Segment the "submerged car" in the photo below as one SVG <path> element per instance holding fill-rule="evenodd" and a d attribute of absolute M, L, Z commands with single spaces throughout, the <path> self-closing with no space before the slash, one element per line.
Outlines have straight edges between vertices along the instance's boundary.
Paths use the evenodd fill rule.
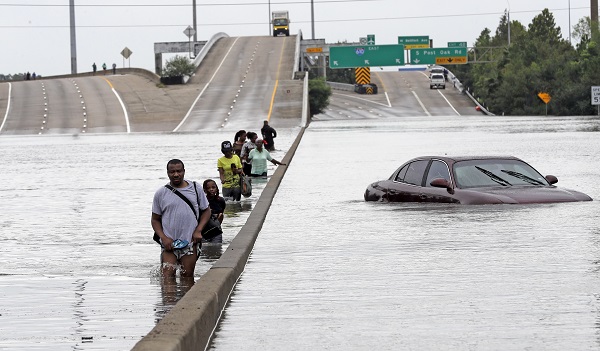
<path fill-rule="evenodd" d="M 522 160 L 513 156 L 491 157 L 472 157 L 425 156 L 412 159 L 401 166 L 386 180 L 378 181 L 369 185 L 364 194 L 365 201 L 403 202 L 424 202 L 470 204 L 518 204 L 592 201 L 591 197 L 581 192 L 556 187 L 557 177 L 551 175 L 543 176 L 531 166 Z"/>

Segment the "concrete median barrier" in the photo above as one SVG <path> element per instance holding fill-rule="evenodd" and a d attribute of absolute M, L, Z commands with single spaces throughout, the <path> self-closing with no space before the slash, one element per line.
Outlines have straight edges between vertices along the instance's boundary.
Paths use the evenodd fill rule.
<path fill-rule="evenodd" d="M 262 192 L 245 224 L 219 259 L 195 284 L 165 317 L 143 338 L 134 346 L 133 351 L 172 351 L 201 350 L 206 348 L 219 321 L 228 299 L 244 269 L 278 188 L 306 129 L 302 127 L 294 142 L 282 160 L 287 166 L 277 168 Z"/>

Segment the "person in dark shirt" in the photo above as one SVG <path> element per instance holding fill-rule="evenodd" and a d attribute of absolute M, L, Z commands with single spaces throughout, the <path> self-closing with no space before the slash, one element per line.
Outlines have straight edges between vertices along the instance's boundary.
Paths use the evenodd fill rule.
<path fill-rule="evenodd" d="M 223 222 L 224 216 L 224 211 L 226 207 L 226 202 L 224 198 L 220 196 L 218 187 L 216 182 L 212 179 L 206 179 L 203 183 L 203 189 L 206 195 L 211 211 L 211 215 L 221 223 Z M 222 243 L 222 233 L 209 240 L 203 239 L 205 243 L 206 242 Z"/>
<path fill-rule="evenodd" d="M 267 151 L 271 151 L 275 150 L 274 145 L 274 140 L 277 136 L 276 130 L 269 125 L 267 120 L 265 120 L 264 123 L 263 127 L 261 129 L 261 133 L 265 142 L 265 147 Z"/>

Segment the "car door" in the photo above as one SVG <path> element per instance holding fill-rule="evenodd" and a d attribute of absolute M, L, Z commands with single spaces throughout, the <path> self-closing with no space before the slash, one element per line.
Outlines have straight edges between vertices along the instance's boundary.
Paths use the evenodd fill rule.
<path fill-rule="evenodd" d="M 390 202 L 421 202 L 420 195 L 424 176 L 429 160 L 417 160 L 406 165 L 401 169 L 388 190 L 387 197 Z"/>
<path fill-rule="evenodd" d="M 451 181 L 449 169 L 448 165 L 444 162 L 440 160 L 432 160 L 432 161 L 427 170 L 424 187 L 421 188 L 420 200 L 424 202 L 449 203 L 459 202 L 454 198 L 453 194 L 450 194 L 446 188 L 442 188 L 434 187 L 430 184 L 433 179 L 441 178 L 445 179 L 449 182 Z"/>

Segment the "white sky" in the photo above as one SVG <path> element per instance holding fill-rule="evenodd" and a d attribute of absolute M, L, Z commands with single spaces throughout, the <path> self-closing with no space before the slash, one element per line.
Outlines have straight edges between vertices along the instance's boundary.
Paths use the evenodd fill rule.
<path fill-rule="evenodd" d="M 581 17 L 590 16 L 590 0 L 455 0 L 451 1 L 361 0 L 313 0 L 315 27 L 314 37 L 330 43 L 341 41 L 355 42 L 369 34 L 375 34 L 377 44 L 397 44 L 397 36 L 429 35 L 436 47 L 446 47 L 448 41 L 466 41 L 470 47 L 485 27 L 489 28 L 493 34 L 505 9 L 510 9 L 511 20 L 517 20 L 526 26 L 546 7 L 551 11 L 565 38 L 568 38 L 569 18 L 573 27 Z M 129 62 L 125 60 L 125 66 L 138 67 L 154 71 L 153 43 L 189 40 L 182 31 L 193 22 L 191 0 L 75 0 L 75 5 L 78 72 L 90 71 L 93 61 L 100 67 L 104 62 L 110 67 L 113 63 L 122 68 L 124 61 L 120 53 L 127 46 L 133 53 Z M 11 74 L 28 71 L 43 75 L 69 74 L 71 70 L 70 59 L 69 0 L 0 0 L 0 74 Z M 290 12 L 292 35 L 302 30 L 305 39 L 311 39 L 311 0 L 213 0 L 209 1 L 197 0 L 198 40 L 207 40 L 215 33 L 224 32 L 231 36 L 270 35 L 269 10 L 286 10 Z"/>

